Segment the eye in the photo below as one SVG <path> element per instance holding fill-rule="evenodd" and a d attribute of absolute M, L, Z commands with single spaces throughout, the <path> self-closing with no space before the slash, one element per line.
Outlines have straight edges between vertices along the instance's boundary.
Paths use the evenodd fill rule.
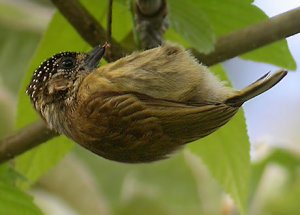
<path fill-rule="evenodd" d="M 74 59 L 70 57 L 66 58 L 65 58 L 61 61 L 60 66 L 65 69 L 69 69 L 74 68 L 76 64 L 75 59 Z"/>

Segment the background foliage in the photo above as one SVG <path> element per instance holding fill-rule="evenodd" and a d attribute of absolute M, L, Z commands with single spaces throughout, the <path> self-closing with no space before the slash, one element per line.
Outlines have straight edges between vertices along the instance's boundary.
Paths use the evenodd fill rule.
<path fill-rule="evenodd" d="M 108 214 L 139 214 L 143 213 L 156 214 L 226 214 L 224 209 L 237 210 L 224 200 L 224 191 L 234 200 L 241 214 L 260 214 L 253 209 L 258 188 L 266 169 L 270 163 L 276 163 L 290 172 L 289 180 L 283 193 L 284 198 L 278 195 L 266 200 L 263 210 L 278 214 L 282 211 L 299 210 L 294 205 L 295 198 L 300 196 L 299 189 L 293 189 L 299 184 L 299 176 L 295 173 L 300 161 L 288 151 L 278 149 L 259 164 L 250 165 L 250 149 L 243 112 L 241 110 L 231 122 L 215 133 L 204 139 L 191 144 L 184 153 L 179 153 L 168 160 L 146 165 L 126 165 L 105 160 L 77 146 L 63 137 L 56 138 L 16 158 L 13 162 L 0 166 L 0 214 L 42 214 L 28 193 L 37 183 L 64 198 L 67 203 L 79 213 L 93 207 L 94 201 L 83 201 L 85 205 L 81 207 L 75 204 L 64 185 L 71 180 L 83 186 L 75 190 L 76 195 L 85 198 L 97 198 L 103 206 L 96 214 L 101 210 Z M 86 51 L 91 48 L 76 32 L 58 12 L 54 12 L 53 7 L 46 1 L 26 1 L 23 5 L 3 0 L 0 4 L 0 99 L 0 137 L 9 134 L 14 128 L 14 116 L 16 110 L 16 128 L 22 127 L 38 119 L 25 93 L 25 89 L 35 68 L 46 58 L 60 51 Z M 207 53 L 213 51 L 216 38 L 268 18 L 260 9 L 252 5 L 250 0 L 197 0 L 187 1 L 183 8 L 181 0 L 171 0 L 169 6 L 170 29 L 166 32 L 166 39 L 179 43 L 187 47 L 193 47 L 202 52 Z M 246 54 L 240 57 L 250 60 L 269 63 L 288 69 L 295 69 L 296 65 L 290 53 L 285 40 L 273 44 Z M 114 3 L 113 35 L 119 42 L 124 43 L 126 37 L 132 30 L 132 16 L 129 9 L 128 1 L 119 0 Z M 81 168 L 73 170 L 75 177 L 62 179 L 61 184 L 50 185 L 47 176 L 41 177 L 47 173 L 51 175 L 51 170 L 68 153 L 72 153 Z M 82 0 L 83 5 L 104 25 L 106 21 L 107 1 L 91 0 Z M 226 76 L 220 64 L 210 68 L 226 81 Z M 47 26 L 47 19 L 38 18 L 42 11 L 53 15 Z M 96 183 L 85 184 L 86 176 Z M 96 190 L 94 194 L 84 193 L 87 189 Z M 52 187 L 59 187 L 59 193 Z M 7 25 L 7 19 L 12 24 Z"/>

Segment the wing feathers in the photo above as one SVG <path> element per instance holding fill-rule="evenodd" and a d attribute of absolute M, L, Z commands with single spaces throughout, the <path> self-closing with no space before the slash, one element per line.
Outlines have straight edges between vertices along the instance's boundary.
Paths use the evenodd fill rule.
<path fill-rule="evenodd" d="M 80 136 L 73 138 L 82 145 L 92 151 L 106 158 L 126 162 L 147 162 L 163 158 L 184 144 L 201 138 L 211 133 L 227 122 L 236 112 L 238 108 L 231 107 L 224 104 L 196 104 L 190 105 L 182 103 L 158 99 L 143 95 L 131 93 L 121 94 L 104 92 L 95 94 L 87 103 L 81 105 L 81 118 L 76 120 L 78 132 L 73 133 L 85 134 L 84 142 L 80 140 Z M 90 137 L 90 141 L 86 141 Z"/>
<path fill-rule="evenodd" d="M 153 119 L 155 119 L 157 127 L 161 127 L 162 131 L 163 132 L 172 139 L 177 139 L 185 143 L 205 136 L 211 133 L 226 123 L 236 112 L 237 108 L 229 106 L 225 104 L 197 104 L 189 105 L 182 103 L 158 99 L 143 95 L 131 93 L 120 95 L 113 93 L 108 97 L 106 93 L 105 103 L 100 107 L 95 107 L 96 110 L 101 111 L 105 106 L 109 106 L 104 115 L 108 116 L 114 112 L 119 123 L 126 123 L 121 127 L 131 127 L 137 125 L 147 127 L 147 123 L 149 122 L 153 123 Z"/>

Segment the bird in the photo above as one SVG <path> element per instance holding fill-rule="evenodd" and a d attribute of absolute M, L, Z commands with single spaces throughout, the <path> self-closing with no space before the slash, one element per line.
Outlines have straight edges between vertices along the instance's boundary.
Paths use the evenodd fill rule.
<path fill-rule="evenodd" d="M 228 86 L 209 70 L 206 66 L 201 64 L 190 52 L 179 45 L 171 43 L 165 43 L 158 47 L 143 51 L 138 51 L 110 63 L 99 66 L 100 61 L 104 56 L 109 44 L 98 45 L 89 52 L 62 52 L 54 55 L 42 63 L 33 74 L 31 81 L 26 91 L 35 109 L 46 123 L 50 129 L 66 136 L 87 149 L 100 156 L 113 161 L 128 163 L 147 163 L 167 158 L 186 144 L 202 138 L 212 133 L 227 123 L 237 112 L 245 102 L 257 96 L 273 87 L 288 73 L 284 69 L 272 74 L 268 73 L 240 91 Z"/>

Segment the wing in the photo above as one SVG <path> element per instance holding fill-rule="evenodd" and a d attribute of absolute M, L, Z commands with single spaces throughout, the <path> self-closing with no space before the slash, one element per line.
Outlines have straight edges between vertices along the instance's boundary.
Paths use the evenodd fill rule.
<path fill-rule="evenodd" d="M 77 140 L 84 146 L 106 158 L 126 162 L 143 162 L 161 159 L 185 143 L 201 138 L 211 133 L 224 124 L 233 116 L 237 109 L 223 104 L 186 104 L 153 98 L 148 96 L 132 93 L 121 94 L 115 93 L 97 93 L 78 109 L 81 117 L 77 126 L 79 136 L 86 136 L 85 140 Z"/>
<path fill-rule="evenodd" d="M 199 139 L 208 135 L 227 123 L 238 110 L 238 108 L 229 106 L 223 103 L 195 103 L 185 104 L 169 101 L 160 100 L 154 99 L 144 99 L 140 97 L 140 99 L 146 106 L 152 115 L 158 118 L 162 127 L 164 132 L 173 139 L 180 139 L 182 142 L 187 143 Z"/>
<path fill-rule="evenodd" d="M 76 125 L 74 125 L 73 139 L 80 144 L 99 155 L 108 159 L 124 162 L 136 163 L 137 162 L 147 162 L 162 159 L 172 152 L 177 147 L 172 146 L 172 142 L 168 136 L 163 131 L 158 118 L 152 115 L 144 104 L 137 97 L 132 94 L 119 94 L 106 92 L 96 94 L 78 108 L 78 114 L 80 118 L 76 120 Z"/>

